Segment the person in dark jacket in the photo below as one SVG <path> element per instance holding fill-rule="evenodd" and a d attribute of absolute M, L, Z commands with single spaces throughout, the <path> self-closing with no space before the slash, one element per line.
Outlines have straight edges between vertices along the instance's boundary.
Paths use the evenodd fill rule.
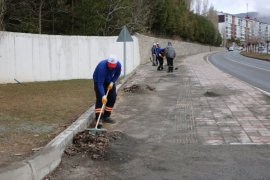
<path fill-rule="evenodd" d="M 176 54 L 175 50 L 172 46 L 172 43 L 170 42 L 168 42 L 168 45 L 165 49 L 165 55 L 167 60 L 168 70 L 167 72 L 173 72 L 174 67 L 173 66 L 173 61 L 176 56 Z"/>
<path fill-rule="evenodd" d="M 97 121 L 99 114 L 100 114 L 102 109 L 101 109 L 103 104 L 106 104 L 104 114 L 103 112 L 102 118 L 102 122 L 99 123 L 99 127 L 101 127 L 103 122 L 106 123 L 114 123 L 115 121 L 110 118 L 111 112 L 116 101 L 116 88 L 115 83 L 118 79 L 120 77 L 121 71 L 121 65 L 116 56 L 112 55 L 107 59 L 103 60 L 97 65 L 93 74 L 94 85 L 94 89 L 96 94 L 95 114 L 95 118 Z M 108 89 L 110 90 L 107 97 L 105 95 Z"/>
<path fill-rule="evenodd" d="M 161 49 L 160 47 L 159 52 L 158 60 L 159 64 L 159 65 L 157 69 L 158 71 L 162 71 L 163 69 L 163 65 L 165 53 L 165 49 Z"/>
<path fill-rule="evenodd" d="M 157 49 L 156 54 L 157 59 L 156 60 L 156 64 L 159 65 L 158 63 L 159 63 L 158 59 L 159 55 L 159 53 L 161 50 L 160 44 L 157 42 L 156 45 Z"/>

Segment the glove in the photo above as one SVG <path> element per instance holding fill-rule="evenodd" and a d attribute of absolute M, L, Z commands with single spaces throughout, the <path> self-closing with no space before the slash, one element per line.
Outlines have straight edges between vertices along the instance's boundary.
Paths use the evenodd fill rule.
<path fill-rule="evenodd" d="M 102 104 L 106 104 L 107 102 L 107 97 L 104 95 L 102 98 Z"/>
<path fill-rule="evenodd" d="M 109 82 L 111 83 L 108 85 L 108 90 L 111 90 L 113 87 L 114 83 L 113 82 Z"/>

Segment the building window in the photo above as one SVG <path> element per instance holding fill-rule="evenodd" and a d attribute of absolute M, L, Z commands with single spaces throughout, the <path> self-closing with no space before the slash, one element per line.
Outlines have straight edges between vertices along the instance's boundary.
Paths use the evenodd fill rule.
<path fill-rule="evenodd" d="M 225 22 L 225 16 L 223 15 L 219 15 L 218 17 L 219 23 L 221 23 Z"/>

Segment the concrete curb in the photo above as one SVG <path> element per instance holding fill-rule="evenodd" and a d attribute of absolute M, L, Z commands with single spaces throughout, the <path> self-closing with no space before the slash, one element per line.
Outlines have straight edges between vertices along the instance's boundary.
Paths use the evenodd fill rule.
<path fill-rule="evenodd" d="M 86 111 L 72 124 L 65 130 L 56 137 L 45 146 L 40 152 L 36 154 L 32 157 L 21 162 L 15 163 L 7 167 L 0 169 L 0 180 L 18 180 L 16 179 L 25 180 L 39 180 L 43 178 L 57 168 L 61 161 L 61 158 L 67 146 L 71 143 L 73 138 L 77 133 L 82 131 L 86 129 L 90 124 L 94 116 L 94 104 Z M 121 84 L 117 85 L 117 91 L 119 91 L 122 86 L 127 82 L 129 78 L 133 76 L 136 72 L 137 68 L 136 68 L 127 76 L 121 80 Z"/>
<path fill-rule="evenodd" d="M 270 60 L 262 58 L 256 57 L 258 58 L 253 57 L 240 53 L 241 55 L 246 57 L 259 60 L 269 62 Z"/>

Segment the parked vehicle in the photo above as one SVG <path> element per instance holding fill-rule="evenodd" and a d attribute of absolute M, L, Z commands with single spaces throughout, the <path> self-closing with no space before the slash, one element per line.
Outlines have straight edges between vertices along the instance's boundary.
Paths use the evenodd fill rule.
<path fill-rule="evenodd" d="M 267 52 L 267 48 L 266 48 L 262 51 L 261 52 L 262 54 L 270 54 L 270 48 L 268 49 L 268 53 Z"/>
<path fill-rule="evenodd" d="M 239 51 L 242 51 L 243 49 L 242 45 L 241 47 L 240 45 L 238 48 Z"/>
<path fill-rule="evenodd" d="M 266 49 L 262 46 L 260 46 L 259 48 L 258 46 L 258 51 L 261 52 L 262 52 Z"/>
<path fill-rule="evenodd" d="M 233 46 L 229 47 L 228 51 L 229 50 L 230 51 L 234 51 L 234 47 Z"/>

